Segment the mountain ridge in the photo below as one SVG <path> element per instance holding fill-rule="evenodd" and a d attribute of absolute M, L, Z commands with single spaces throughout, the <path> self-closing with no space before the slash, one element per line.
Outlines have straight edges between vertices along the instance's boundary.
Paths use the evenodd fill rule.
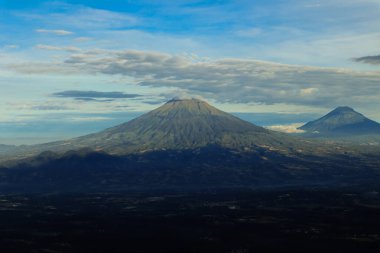
<path fill-rule="evenodd" d="M 15 157 L 15 161 L 6 161 L 0 170 L 0 191 L 28 191 L 50 192 L 63 191 L 119 191 L 134 189 L 171 188 L 170 187 L 199 189 L 203 187 L 245 187 L 270 185 L 328 184 L 344 183 L 348 180 L 363 180 L 380 177 L 379 165 L 380 161 L 377 155 L 366 155 L 338 146 L 294 137 L 257 126 L 220 110 L 202 101 L 194 99 L 179 100 L 175 99 L 168 102 L 154 110 L 126 123 L 92 134 L 65 141 L 39 145 L 24 150 Z"/>

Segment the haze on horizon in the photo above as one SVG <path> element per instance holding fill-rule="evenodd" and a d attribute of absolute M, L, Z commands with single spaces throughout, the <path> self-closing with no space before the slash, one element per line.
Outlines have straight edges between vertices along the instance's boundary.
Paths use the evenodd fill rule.
<path fill-rule="evenodd" d="M 319 0 L 314 1 L 298 0 L 282 1 L 278 0 L 260 1 L 206 1 L 186 0 L 182 1 L 154 0 L 130 1 L 126 0 L 104 1 L 97 0 L 57 1 L 35 0 L 2 0 L 0 6 L 0 143 L 15 144 L 29 144 L 67 138 L 100 130 L 131 119 L 158 106 L 173 97 L 186 96 L 202 98 L 224 110 L 235 114 L 260 125 L 296 126 L 323 114 L 338 106 L 347 105 L 380 122 L 380 51 L 378 46 L 380 41 L 380 2 L 375 0 Z"/>

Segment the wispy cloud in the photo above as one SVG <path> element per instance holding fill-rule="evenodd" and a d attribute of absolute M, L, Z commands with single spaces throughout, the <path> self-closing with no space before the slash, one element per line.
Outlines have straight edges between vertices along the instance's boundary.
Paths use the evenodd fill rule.
<path fill-rule="evenodd" d="M 380 65 L 380 55 L 377 55 L 373 56 L 366 56 L 358 58 L 354 58 L 353 60 L 357 62 L 358 62 L 374 65 Z"/>
<path fill-rule="evenodd" d="M 64 14 L 59 14 L 57 13 L 52 15 L 53 22 L 61 23 L 63 18 L 63 22 L 68 22 L 68 25 L 79 28 L 83 29 L 90 28 L 113 28 L 130 27 L 135 25 L 139 22 L 137 17 L 123 13 L 115 12 L 106 10 L 90 8 L 91 7 L 84 7 L 80 8 L 73 8 L 68 12 Z"/>
<path fill-rule="evenodd" d="M 35 105 L 37 106 L 33 106 L 32 105 L 31 110 L 46 111 L 54 111 L 65 110 L 72 109 L 68 107 L 63 105 L 64 106 L 60 105 Z"/>
<path fill-rule="evenodd" d="M 68 90 L 70 91 L 65 91 L 59 92 L 52 94 L 53 96 L 67 98 L 73 98 L 86 101 L 90 101 L 97 98 L 120 99 L 123 98 L 134 98 L 141 97 L 141 95 L 137 94 L 129 94 L 122 92 L 104 92 L 92 91 L 88 91 Z"/>
<path fill-rule="evenodd" d="M 18 49 L 19 47 L 19 45 L 13 44 L 8 44 L 10 45 L 5 45 L 4 48 L 7 49 Z"/>
<path fill-rule="evenodd" d="M 74 34 L 73 32 L 65 30 L 55 30 L 41 29 L 37 29 L 36 31 L 37 33 L 41 33 L 54 34 L 60 36 L 65 36 Z"/>
<path fill-rule="evenodd" d="M 34 114 L 38 114 L 40 110 L 41 111 L 66 111 L 73 110 L 74 107 L 75 109 L 75 104 L 60 101 L 56 101 L 50 98 L 43 101 L 19 101 L 11 102 L 6 104 L 5 107 L 7 109 L 15 110 L 19 112 L 22 112 L 22 115 L 25 115 L 29 113 Z"/>
<path fill-rule="evenodd" d="M 93 40 L 92 38 L 88 37 L 77 37 L 79 38 L 75 38 L 74 41 L 79 42 L 87 42 Z"/>
<path fill-rule="evenodd" d="M 66 46 L 62 47 L 58 46 L 54 46 L 48 45 L 40 44 L 35 47 L 35 48 L 43 50 L 55 51 L 59 51 L 76 52 L 80 52 L 81 50 L 81 49 L 76 47 L 70 46 Z"/>
<path fill-rule="evenodd" d="M 80 97 L 76 98 L 73 98 L 78 101 L 93 102 L 101 102 L 105 103 L 114 101 L 114 99 L 103 99 L 87 98 Z"/>
<path fill-rule="evenodd" d="M 112 118 L 106 117 L 86 117 L 80 116 L 82 117 L 73 117 L 69 120 L 71 120 L 75 122 L 88 122 L 105 121 L 109 120 Z"/>
<path fill-rule="evenodd" d="M 49 33 L 61 36 L 72 35 L 74 32 L 66 30 L 67 27 L 74 30 L 115 28 L 130 27 L 135 25 L 140 22 L 139 18 L 129 14 L 103 9 L 98 9 L 79 4 L 71 4 L 60 2 L 51 2 L 44 5 L 44 7 L 39 10 L 37 9 L 32 11 L 24 12 L 19 11 L 13 14 L 26 20 L 40 21 L 45 27 L 63 27 L 64 29 L 49 29 L 41 28 L 36 30 L 36 32 L 43 33 Z"/>
<path fill-rule="evenodd" d="M 263 33 L 262 29 L 258 28 L 254 27 L 256 28 L 252 28 L 243 30 L 239 30 L 235 33 L 239 36 L 244 37 L 255 37 Z"/>

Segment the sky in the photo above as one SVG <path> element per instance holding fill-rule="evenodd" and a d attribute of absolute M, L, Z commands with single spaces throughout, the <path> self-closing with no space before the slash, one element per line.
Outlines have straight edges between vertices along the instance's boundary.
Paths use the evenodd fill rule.
<path fill-rule="evenodd" d="M 159 0 L 76 0 L 56 1 L 34 0 L 0 0 L 0 144 L 32 144 L 68 138 L 100 130 L 129 120 L 160 105 L 173 97 L 193 97 L 203 99 L 223 110 L 230 112 L 254 123 L 279 130 L 292 131 L 299 125 L 324 114 L 338 106 L 350 106 L 374 120 L 380 121 L 380 0 L 229 0 L 210 1 L 188 0 L 179 1 Z"/>

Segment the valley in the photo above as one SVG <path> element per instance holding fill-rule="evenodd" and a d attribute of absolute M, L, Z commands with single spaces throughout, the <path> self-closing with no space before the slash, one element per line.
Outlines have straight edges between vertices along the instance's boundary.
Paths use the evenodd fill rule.
<path fill-rule="evenodd" d="M 0 195 L 0 246 L 2 251 L 9 252 L 187 252 L 219 252 L 224 253 L 273 252 L 378 252 L 380 248 L 379 220 L 380 210 L 380 189 L 377 184 L 345 187 L 321 188 L 301 188 L 231 189 L 181 191 L 155 191 L 147 192 L 131 191 L 123 193 L 60 194 L 24 195 Z"/>

